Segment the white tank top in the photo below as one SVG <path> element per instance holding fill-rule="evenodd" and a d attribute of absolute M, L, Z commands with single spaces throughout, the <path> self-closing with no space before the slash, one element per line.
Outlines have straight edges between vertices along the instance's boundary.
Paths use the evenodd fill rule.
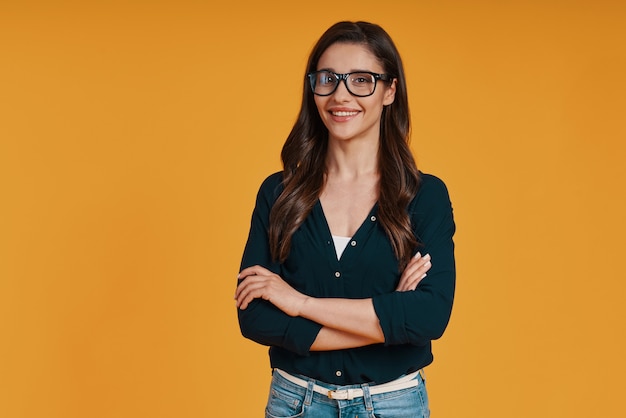
<path fill-rule="evenodd" d="M 332 236 L 338 260 L 340 259 L 342 254 L 351 238 L 352 237 L 346 237 L 336 236 L 334 235 Z"/>

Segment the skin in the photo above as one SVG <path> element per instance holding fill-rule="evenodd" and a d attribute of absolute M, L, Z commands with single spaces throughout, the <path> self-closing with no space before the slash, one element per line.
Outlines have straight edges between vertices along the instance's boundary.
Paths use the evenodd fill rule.
<path fill-rule="evenodd" d="M 327 174 L 320 199 L 331 233 L 340 236 L 352 236 L 364 221 L 378 198 L 379 173 L 377 165 L 381 114 L 384 107 L 393 103 L 396 91 L 395 80 L 390 84 L 378 82 L 374 94 L 364 98 L 352 96 L 347 90 L 344 83 L 340 83 L 335 92 L 329 96 L 315 96 L 315 102 L 321 117 L 329 132 L 329 143 L 326 161 Z M 295 290 L 278 275 L 258 265 L 243 269 L 237 278 L 245 279 L 237 288 L 235 294 L 236 306 L 240 309 L 245 309 L 253 299 L 260 298 L 267 300 L 290 316 L 301 316 L 323 325 L 311 348 L 311 351 L 346 349 L 384 342 L 384 336 L 373 306 L 372 299 L 318 298 L 310 297 Z M 320 57 L 318 69 L 327 69 L 339 73 L 345 73 L 362 70 L 383 73 L 382 65 L 364 45 L 349 43 L 337 43 L 330 46 Z M 409 262 L 402 274 L 396 291 L 414 291 L 431 266 L 430 256 L 417 253 Z"/>

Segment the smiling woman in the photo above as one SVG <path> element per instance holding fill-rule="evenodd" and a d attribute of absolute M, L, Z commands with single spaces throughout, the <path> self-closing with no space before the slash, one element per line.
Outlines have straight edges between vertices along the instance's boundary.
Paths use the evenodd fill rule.
<path fill-rule="evenodd" d="M 412 147 L 420 170 L 441 175 L 453 196 L 458 280 L 452 316 L 443 339 L 433 342 L 434 363 L 427 365 L 429 405 L 438 418 L 621 417 L 626 344 L 625 218 L 626 139 L 626 2 L 613 0 L 579 1 L 362 1 L 332 7 L 288 1 L 22 1 L 2 1 L 0 11 L 0 416 L 13 418 L 258 417 L 266 406 L 270 376 L 267 347 L 241 337 L 232 299 L 258 182 L 281 168 L 276 159 L 302 105 L 307 107 L 288 147 L 284 177 L 300 175 L 295 183 L 271 180 L 261 194 L 251 240 L 270 227 L 267 206 L 275 209 L 272 232 L 294 231 L 289 255 L 281 266 L 267 265 L 297 291 L 310 297 L 379 298 L 390 292 L 380 260 L 395 256 L 390 236 L 401 237 L 400 217 L 383 218 L 404 188 L 413 196 L 393 129 L 404 135 L 403 82 L 409 82 Z M 388 31 L 402 54 L 405 75 L 392 72 L 396 64 L 383 60 L 381 68 L 331 68 L 332 72 L 379 71 L 397 78 L 394 102 L 382 110 L 377 184 L 365 175 L 343 180 L 334 174 L 333 160 L 346 169 L 341 147 L 317 149 L 329 142 L 307 74 L 323 69 L 317 61 L 334 38 L 323 44 L 309 67 L 305 64 L 312 46 L 327 27 L 344 18 L 376 21 Z M 357 349 L 314 351 L 333 327 L 321 328 L 307 356 L 287 356 L 310 343 L 297 337 L 313 325 L 305 317 L 288 319 L 275 307 L 276 323 L 267 320 L 270 302 L 256 298 L 241 314 L 245 335 L 272 346 L 271 361 L 292 375 L 363 374 L 362 380 L 380 379 L 371 367 L 382 361 L 396 380 L 405 359 L 373 345 Z M 435 335 L 440 323 L 403 323 L 413 311 L 390 305 L 376 313 L 390 343 Z M 321 216 L 361 198 L 364 202 L 361 232 L 329 228 Z M 426 300 L 444 261 L 434 250 L 433 233 L 425 231 L 418 252 L 431 254 L 433 266 L 416 289 Z M 421 209 L 433 193 L 431 178 L 424 175 L 412 216 L 435 228 Z M 265 265 L 267 244 L 250 243 L 243 266 Z M 291 204 L 278 213 L 276 183 L 291 187 Z M 320 166 L 327 171 L 322 183 L 306 183 Z M 315 195 L 307 217 L 298 202 Z M 347 157 L 373 158 L 364 146 Z M 322 201 L 320 184 L 335 197 Z M 381 247 L 371 251 L 370 239 L 380 239 Z M 389 84 L 378 79 L 375 94 Z M 389 334 L 389 317 L 398 321 Z"/>
<path fill-rule="evenodd" d="M 347 412 L 356 416 L 425 417 L 430 415 L 423 368 L 432 362 L 431 341 L 442 336 L 450 317 L 455 285 L 454 236 L 455 226 L 446 186 L 438 178 L 418 171 L 408 145 L 409 117 L 405 77 L 400 56 L 388 34 L 379 25 L 363 22 L 339 22 L 325 32 L 312 51 L 304 80 L 302 108 L 298 119 L 284 145 L 282 155 L 284 170 L 268 177 L 259 190 L 235 295 L 242 335 L 270 347 L 270 360 L 274 373 L 265 415 L 269 417 L 309 416 L 314 417 L 336 417 Z"/>
<path fill-rule="evenodd" d="M 330 143 L 344 139 L 370 141 L 375 146 L 378 141 L 382 111 L 384 107 L 394 102 L 396 79 L 388 74 L 382 74 L 382 65 L 366 46 L 361 44 L 340 42 L 332 45 L 326 49 L 320 58 L 317 66 L 326 70 L 309 73 L 309 79 L 316 74 L 319 75 L 312 79 L 323 83 L 311 82 L 315 98 L 315 102 L 324 124 L 328 130 Z M 378 79 L 383 79 L 382 88 L 376 89 Z M 331 71 L 350 71 L 344 74 L 338 74 Z"/>

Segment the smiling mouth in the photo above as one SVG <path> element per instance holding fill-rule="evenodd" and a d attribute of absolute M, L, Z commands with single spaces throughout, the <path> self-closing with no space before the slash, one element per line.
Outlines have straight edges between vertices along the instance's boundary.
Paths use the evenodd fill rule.
<path fill-rule="evenodd" d="M 330 113 L 334 116 L 342 117 L 351 116 L 358 114 L 358 112 L 356 111 L 331 111 Z"/>

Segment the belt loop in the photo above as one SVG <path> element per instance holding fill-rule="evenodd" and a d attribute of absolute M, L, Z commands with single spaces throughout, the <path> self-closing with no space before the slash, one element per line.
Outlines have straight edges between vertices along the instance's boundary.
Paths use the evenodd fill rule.
<path fill-rule="evenodd" d="M 361 385 L 361 387 L 363 391 L 363 396 L 364 402 L 366 409 L 371 416 L 373 412 L 373 404 L 372 399 L 370 393 L 370 389 L 369 384 L 365 383 Z"/>
<path fill-rule="evenodd" d="M 314 391 L 315 381 L 312 379 L 308 379 L 307 386 L 307 388 L 305 396 L 304 403 L 307 407 L 311 405 Z"/>

